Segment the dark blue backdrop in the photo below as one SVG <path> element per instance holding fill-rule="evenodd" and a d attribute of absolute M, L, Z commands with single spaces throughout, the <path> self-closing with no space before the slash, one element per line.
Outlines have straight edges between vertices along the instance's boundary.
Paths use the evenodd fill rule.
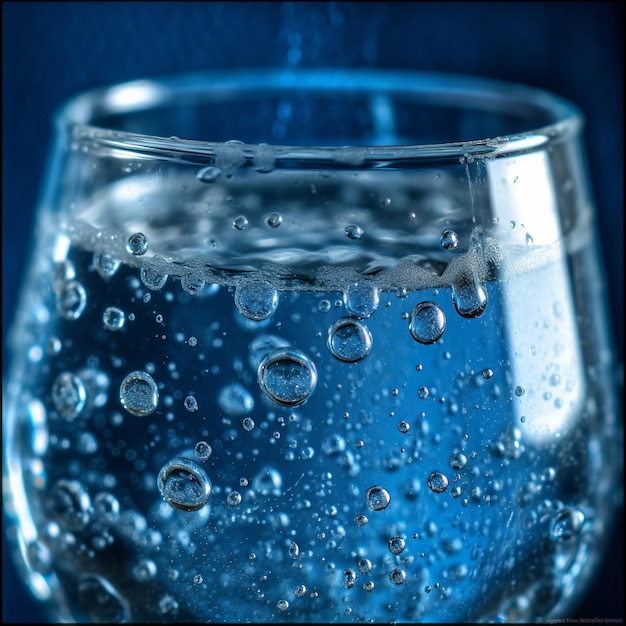
<path fill-rule="evenodd" d="M 589 2 L 151 2 L 6 2 L 2 3 L 3 93 L 2 142 L 2 263 L 2 340 L 13 317 L 17 289 L 26 261 L 35 205 L 51 140 L 51 113 L 63 100 L 81 90 L 115 82 L 184 71 L 266 66 L 343 66 L 397 68 L 469 73 L 525 83 L 551 90 L 576 102 L 588 118 L 585 135 L 608 281 L 612 318 L 619 362 L 623 360 L 623 8 L 620 2 Z M 604 569 L 574 618 L 623 618 L 623 516 L 617 527 Z M 17 580 L 15 571 L 8 559 L 3 537 L 3 622 L 41 622 L 43 617 Z M 3 375 L 7 368 L 3 342 Z"/>

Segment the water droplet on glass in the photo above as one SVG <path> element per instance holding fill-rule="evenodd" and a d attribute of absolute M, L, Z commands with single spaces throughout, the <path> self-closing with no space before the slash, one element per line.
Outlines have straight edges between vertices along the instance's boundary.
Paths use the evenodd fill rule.
<path fill-rule="evenodd" d="M 365 495 L 368 506 L 374 511 L 381 511 L 387 508 L 391 499 L 389 492 L 382 486 L 375 485 L 368 488 Z"/>
<path fill-rule="evenodd" d="M 282 406 L 294 406 L 299 405 L 306 401 L 315 388 L 317 381 L 317 371 L 314 363 L 307 355 L 295 348 L 281 348 L 270 351 L 263 359 L 258 368 L 258 381 L 261 388 L 271 400 Z"/>
<path fill-rule="evenodd" d="M 487 294 L 484 286 L 471 276 L 465 276 L 455 284 L 452 285 L 452 296 L 453 304 L 456 310 L 462 317 L 471 318 L 479 317 L 484 311 L 487 305 Z"/>
<path fill-rule="evenodd" d="M 213 166 L 209 166 L 204 168 L 203 168 L 196 173 L 196 177 L 200 182 L 207 183 L 213 183 L 220 177 L 222 172 L 220 168 Z"/>
<path fill-rule="evenodd" d="M 85 385 L 80 377 L 68 372 L 63 372 L 56 378 L 52 388 L 52 399 L 55 406 L 62 416 L 71 421 L 80 414 L 85 405 L 87 397 Z"/>
<path fill-rule="evenodd" d="M 205 471 L 193 461 L 182 457 L 177 457 L 164 465 L 160 471 L 157 480 L 158 488 L 164 500 L 174 507 L 189 512 L 199 510 L 207 504 L 211 494 L 211 482 Z"/>
<path fill-rule="evenodd" d="M 441 245 L 443 249 L 447 250 L 451 250 L 456 248 L 458 244 L 458 236 L 456 232 L 449 229 L 447 229 L 442 232 L 441 237 Z"/>
<path fill-rule="evenodd" d="M 345 232 L 347 237 L 353 240 L 359 239 L 364 235 L 364 231 L 361 227 L 357 225 L 352 224 L 345 227 Z"/>
<path fill-rule="evenodd" d="M 443 474 L 435 471 L 431 473 L 428 479 L 428 485 L 433 492 L 437 493 L 441 493 L 447 490 L 448 485 L 448 481 L 447 477 Z"/>
<path fill-rule="evenodd" d="M 75 320 L 79 318 L 85 309 L 87 302 L 87 294 L 84 287 L 80 282 L 74 280 L 62 284 L 58 291 L 57 298 L 57 310 L 62 317 L 68 320 Z"/>
<path fill-rule="evenodd" d="M 379 290 L 376 284 L 369 282 L 361 282 L 353 283 L 347 287 L 343 295 L 343 299 L 347 312 L 361 319 L 370 317 L 376 310 L 379 304 Z"/>
<path fill-rule="evenodd" d="M 127 249 L 132 255 L 137 256 L 142 256 L 147 252 L 148 248 L 148 241 L 146 236 L 142 232 L 138 232 L 131 235 L 128 240 L 127 245 Z"/>
<path fill-rule="evenodd" d="M 364 358 L 370 353 L 372 346 L 372 336 L 368 328 L 362 323 L 350 317 L 344 317 L 336 321 L 329 327 L 327 344 L 330 351 L 337 359 L 347 362 L 355 362 Z"/>
<path fill-rule="evenodd" d="M 104 328 L 110 331 L 117 331 L 123 328 L 125 321 L 125 316 L 124 311 L 116 307 L 108 307 L 104 310 L 102 319 Z"/>
<path fill-rule="evenodd" d="M 551 530 L 551 537 L 554 541 L 561 542 L 569 541 L 578 536 L 585 520 L 585 515 L 579 510 L 574 508 L 570 508 L 559 512 L 553 522 Z"/>
<path fill-rule="evenodd" d="M 122 405 L 128 412 L 136 416 L 144 416 L 149 415 L 155 411 L 157 407 L 159 397 L 158 388 L 154 380 L 148 373 L 140 371 L 133 371 L 126 376 L 120 385 L 119 398 Z"/>
<path fill-rule="evenodd" d="M 277 291 L 267 282 L 247 282 L 237 286 L 235 291 L 234 302 L 239 312 L 246 318 L 256 321 L 261 321 L 269 318 L 273 315 L 277 308 L 279 303 L 279 296 Z"/>
<path fill-rule="evenodd" d="M 437 341 L 441 337 L 445 330 L 446 326 L 446 318 L 444 313 L 440 306 L 433 302 L 428 301 L 417 304 L 411 313 L 409 323 L 409 329 L 411 334 L 415 340 L 423 344 L 431 344 Z"/>

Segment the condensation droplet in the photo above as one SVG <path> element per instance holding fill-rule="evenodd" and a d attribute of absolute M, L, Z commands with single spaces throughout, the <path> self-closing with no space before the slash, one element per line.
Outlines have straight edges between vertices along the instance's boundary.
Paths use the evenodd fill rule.
<path fill-rule="evenodd" d="M 77 320 L 82 315 L 87 303 L 87 294 L 84 287 L 80 282 L 74 280 L 62 284 L 58 291 L 57 300 L 57 309 L 59 313 L 64 319 L 71 320 Z"/>
<path fill-rule="evenodd" d="M 317 371 L 314 363 L 307 355 L 295 348 L 280 348 L 271 351 L 263 358 L 258 368 L 258 381 L 261 388 L 271 400 L 279 405 L 288 407 L 300 405 L 307 400 L 314 390 L 317 382 Z"/>
<path fill-rule="evenodd" d="M 108 307 L 104 310 L 102 319 L 104 328 L 110 331 L 117 331 L 123 328 L 125 321 L 125 315 L 123 311 L 117 307 Z"/>
<path fill-rule="evenodd" d="M 136 416 L 145 416 L 149 415 L 155 411 L 157 407 L 159 398 L 158 388 L 154 380 L 148 373 L 140 371 L 133 371 L 126 376 L 120 385 L 119 398 L 122 405 L 128 412 Z"/>
<path fill-rule="evenodd" d="M 343 300 L 347 310 L 350 314 L 362 319 L 370 317 L 376 310 L 379 304 L 379 289 L 375 283 L 367 281 L 354 283 L 348 286 L 343 294 Z"/>
<path fill-rule="evenodd" d="M 446 326 L 446 318 L 444 313 L 440 306 L 433 302 L 427 301 L 422 302 L 415 306 L 411 313 L 409 321 L 409 330 L 414 339 L 420 343 L 425 344 L 431 344 L 437 341 L 441 337 L 445 330 Z"/>
<path fill-rule="evenodd" d="M 448 485 L 448 481 L 447 477 L 443 474 L 435 471 L 436 472 L 432 472 L 428 478 L 428 485 L 431 490 L 436 493 L 441 493 L 447 490 Z"/>
<path fill-rule="evenodd" d="M 447 229 L 442 232 L 441 237 L 441 245 L 443 249 L 447 250 L 451 250 L 456 248 L 458 244 L 459 239 L 457 233 L 453 230 Z"/>
<path fill-rule="evenodd" d="M 234 297 L 234 302 L 239 312 L 246 318 L 256 321 L 261 321 L 269 318 L 273 315 L 277 308 L 279 303 L 279 296 L 277 291 L 267 282 L 247 282 L 237 286 Z"/>
<path fill-rule="evenodd" d="M 370 353 L 373 343 L 372 336 L 368 328 L 364 324 L 359 321 L 349 317 L 344 317 L 336 321 L 329 327 L 327 344 L 330 351 L 333 356 L 342 361 L 349 362 L 355 362 L 363 359 Z"/>
<path fill-rule="evenodd" d="M 157 480 L 157 486 L 164 500 L 174 507 L 189 512 L 199 510 L 207 504 L 211 494 L 211 482 L 205 471 L 192 460 L 181 457 L 177 457 L 164 465 L 160 471 Z"/>
<path fill-rule="evenodd" d="M 147 252 L 148 248 L 148 241 L 146 236 L 142 232 L 137 232 L 130 236 L 127 242 L 127 249 L 132 255 L 137 256 L 142 256 Z"/>
<path fill-rule="evenodd" d="M 87 397 L 85 385 L 79 377 L 69 372 L 63 372 L 56 378 L 52 388 L 52 399 L 55 406 L 62 416 L 69 420 L 72 420 L 79 415 L 85 406 Z"/>
<path fill-rule="evenodd" d="M 367 504 L 372 511 L 381 511 L 387 508 L 391 499 L 389 492 L 383 486 L 375 485 L 368 488 L 365 495 Z"/>

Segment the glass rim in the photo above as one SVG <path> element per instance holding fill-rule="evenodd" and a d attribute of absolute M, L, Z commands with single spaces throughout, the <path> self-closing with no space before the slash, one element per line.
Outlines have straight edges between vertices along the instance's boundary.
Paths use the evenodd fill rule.
<path fill-rule="evenodd" d="M 347 166 L 381 161 L 409 159 L 413 161 L 439 159 L 494 158 L 547 148 L 548 144 L 574 136 L 584 125 L 584 115 L 572 102 L 547 90 L 518 83 L 472 75 L 437 72 L 351 68 L 235 68 L 230 70 L 181 73 L 128 81 L 88 90 L 65 101 L 54 113 L 54 122 L 58 131 L 71 133 L 76 140 L 85 139 L 105 147 L 156 157 L 160 155 L 200 163 L 212 158 L 226 142 L 162 136 L 111 129 L 94 121 L 99 114 L 122 115 L 146 111 L 181 97 L 218 96 L 224 101 L 233 96 L 260 90 L 270 94 L 310 92 L 380 96 L 412 96 L 425 103 L 475 109 L 482 112 L 509 113 L 531 110 L 551 120 L 546 124 L 532 125 L 524 132 L 433 143 L 370 145 L 352 144 L 343 146 L 272 144 L 261 144 L 274 150 L 276 166 L 295 159 L 301 162 L 344 161 Z M 258 145 L 236 141 L 251 159 Z"/>

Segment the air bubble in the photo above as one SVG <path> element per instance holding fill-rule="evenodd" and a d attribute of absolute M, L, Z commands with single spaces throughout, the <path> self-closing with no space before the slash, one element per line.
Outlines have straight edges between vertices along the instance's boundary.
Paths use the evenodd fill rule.
<path fill-rule="evenodd" d="M 406 545 L 405 540 L 401 537 L 396 536 L 388 541 L 388 547 L 390 552 L 395 555 L 402 553 Z"/>
<path fill-rule="evenodd" d="M 485 380 L 489 380 L 493 377 L 494 373 L 492 369 L 491 368 L 487 368 L 482 371 L 482 375 Z"/>
<path fill-rule="evenodd" d="M 131 235 L 128 240 L 127 245 L 127 249 L 132 255 L 137 256 L 142 256 L 147 252 L 148 248 L 148 241 L 146 236 L 142 232 L 138 232 Z"/>
<path fill-rule="evenodd" d="M 452 469 L 457 470 L 461 469 L 465 466 L 467 462 L 467 458 L 464 454 L 460 453 L 455 453 L 450 457 L 449 464 Z"/>
<path fill-rule="evenodd" d="M 441 337 L 445 330 L 446 326 L 446 318 L 444 313 L 440 306 L 433 302 L 427 301 L 416 305 L 410 315 L 409 330 L 413 338 L 420 343 L 425 344 L 431 344 L 437 341 Z"/>
<path fill-rule="evenodd" d="M 277 308 L 279 303 L 279 296 L 277 291 L 267 282 L 246 282 L 236 287 L 234 301 L 239 312 L 246 318 L 256 321 L 261 321 L 269 318 L 273 315 Z"/>
<path fill-rule="evenodd" d="M 136 416 L 145 416 L 149 415 L 155 411 L 157 407 L 159 396 L 157 385 L 154 380 L 148 373 L 140 371 L 133 371 L 125 377 L 120 386 L 119 398 L 122 405 L 128 412 Z"/>
<path fill-rule="evenodd" d="M 355 362 L 363 359 L 370 353 L 372 346 L 372 336 L 368 328 L 359 321 L 349 317 L 344 317 L 336 321 L 329 327 L 327 344 L 330 351 L 333 356 L 342 361 L 349 362 Z"/>
<path fill-rule="evenodd" d="M 110 331 L 117 331 L 123 328 L 125 321 L 125 315 L 123 311 L 117 307 L 108 307 L 104 310 L 102 319 L 104 328 Z"/>
<path fill-rule="evenodd" d="M 207 504 L 211 494 L 211 482 L 205 471 L 193 461 L 182 457 L 178 457 L 168 462 L 160 471 L 157 480 L 157 486 L 164 500 L 174 507 L 189 512 L 199 510 Z"/>
<path fill-rule="evenodd" d="M 403 570 L 398 568 L 394 568 L 390 574 L 390 579 L 393 584 L 399 585 L 404 583 L 406 579 L 406 572 Z"/>
<path fill-rule="evenodd" d="M 447 229 L 442 232 L 441 237 L 441 245 L 443 249 L 447 250 L 451 250 L 456 248 L 458 244 L 459 239 L 457 233 L 453 230 Z"/>
<path fill-rule="evenodd" d="M 206 283 L 204 279 L 200 276 L 192 273 L 188 273 L 181 277 L 181 286 L 183 290 L 189 295 L 194 296 L 202 293 L 205 287 Z"/>
<path fill-rule="evenodd" d="M 161 290 L 165 285 L 169 275 L 160 272 L 153 268 L 147 267 L 143 267 L 140 271 L 140 278 L 143 284 L 149 289 L 155 291 Z"/>
<path fill-rule="evenodd" d="M 58 292 L 57 301 L 57 309 L 59 313 L 64 319 L 71 320 L 76 320 L 82 315 L 87 303 L 87 294 L 84 287 L 80 282 L 74 280 L 69 282 L 63 283 Z"/>
<path fill-rule="evenodd" d="M 368 488 L 365 495 L 367 504 L 372 511 L 381 511 L 387 508 L 391 499 L 389 492 L 382 486 L 375 485 Z"/>
<path fill-rule="evenodd" d="M 252 431 L 255 427 L 255 423 L 253 419 L 250 417 L 245 417 L 243 421 L 243 426 L 244 430 L 248 432 Z"/>
<path fill-rule="evenodd" d="M 52 399 L 55 406 L 62 416 L 71 421 L 78 416 L 85 406 L 87 397 L 85 385 L 79 377 L 69 372 L 63 372 L 56 378 L 52 388 Z"/>
<path fill-rule="evenodd" d="M 247 218 L 244 216 L 239 216 L 234 219 L 233 223 L 233 227 L 237 230 L 243 231 L 247 228 L 249 223 Z"/>
<path fill-rule="evenodd" d="M 435 471 L 431 473 L 428 479 L 428 485 L 431 490 L 436 493 L 443 493 L 448 487 L 448 481 L 447 477 L 443 474 Z"/>
<path fill-rule="evenodd" d="M 221 169 L 217 167 L 213 166 L 209 166 L 200 170 L 196 173 L 196 177 L 200 182 L 207 183 L 212 183 L 218 180 L 222 173 Z"/>
<path fill-rule="evenodd" d="M 254 407 L 254 399 L 248 390 L 239 383 L 231 383 L 222 388 L 219 393 L 217 399 L 218 405 L 227 415 L 234 416 L 240 416 L 252 411 Z"/>
<path fill-rule="evenodd" d="M 351 239 L 354 240 L 360 239 L 363 235 L 364 231 L 361 227 L 357 225 L 351 224 L 346 227 L 345 230 L 346 236 Z"/>
<path fill-rule="evenodd" d="M 368 574 L 372 569 L 372 564 L 370 560 L 366 558 L 363 558 L 358 561 L 357 565 L 358 569 L 361 574 Z"/>
<path fill-rule="evenodd" d="M 51 493 L 51 499 L 53 512 L 55 517 L 64 528 L 71 531 L 81 531 L 90 523 L 91 501 L 88 493 L 84 486 L 77 480 L 59 480 L 53 487 Z"/>
<path fill-rule="evenodd" d="M 569 541 L 578 536 L 585 520 L 584 514 L 579 509 L 571 508 L 562 511 L 557 515 L 553 522 L 551 530 L 551 537 L 554 541 L 561 542 Z"/>
<path fill-rule="evenodd" d="M 281 215 L 278 213 L 271 213 L 267 218 L 266 223 L 272 228 L 277 228 L 281 224 L 283 219 Z"/>
<path fill-rule="evenodd" d="M 347 310 L 350 314 L 362 319 L 370 317 L 376 310 L 379 304 L 379 290 L 376 284 L 368 281 L 369 282 L 359 282 L 351 284 L 345 291 L 343 295 L 343 300 Z"/>
<path fill-rule="evenodd" d="M 357 573 L 352 569 L 348 568 L 344 570 L 343 579 L 343 584 L 345 588 L 352 588 L 356 582 L 357 578 Z"/>
<path fill-rule="evenodd" d="M 277 602 L 276 606 L 280 611 L 284 611 L 288 609 L 289 607 L 289 603 L 286 599 L 282 599 Z"/>
<path fill-rule="evenodd" d="M 294 591 L 294 595 L 297 597 L 302 597 L 306 594 L 307 590 L 306 586 L 301 584 L 296 587 Z"/>
<path fill-rule="evenodd" d="M 473 276 L 465 276 L 452 286 L 452 296 L 453 304 L 456 310 L 462 317 L 469 318 L 475 318 L 480 316 L 484 311 L 487 305 L 487 294 L 484 286 L 477 281 Z"/>
<path fill-rule="evenodd" d="M 235 507 L 239 505 L 242 501 L 242 497 L 240 493 L 237 491 L 232 491 L 228 494 L 227 499 L 227 505 L 230 507 Z"/>
<path fill-rule="evenodd" d="M 280 405 L 289 407 L 299 405 L 306 401 L 314 390 L 317 382 L 317 371 L 314 363 L 307 355 L 295 348 L 284 349 L 280 348 L 271 351 L 263 358 L 258 368 L 258 381 L 261 388 L 271 400 Z"/>
<path fill-rule="evenodd" d="M 127 603 L 108 580 L 95 574 L 81 574 L 76 588 L 78 593 L 78 602 L 85 613 L 87 621 L 94 623 L 126 623 L 131 621 L 130 613 Z"/>
<path fill-rule="evenodd" d="M 288 550 L 289 554 L 292 559 L 296 559 L 299 557 L 300 553 L 300 548 L 298 544 L 294 541 L 292 541 L 289 546 Z"/>
<path fill-rule="evenodd" d="M 139 582 L 144 582 L 153 579 L 157 573 L 157 567 L 153 560 L 147 559 L 140 559 L 132 569 L 132 574 L 134 579 Z"/>
<path fill-rule="evenodd" d="M 360 514 L 356 516 L 354 521 L 357 526 L 362 527 L 366 525 L 369 521 L 366 515 L 362 514 Z"/>
<path fill-rule="evenodd" d="M 105 279 L 111 278 L 117 271 L 120 265 L 120 261 L 105 253 L 95 253 L 93 256 L 93 265 L 100 276 Z"/>
<path fill-rule="evenodd" d="M 212 454 L 212 447 L 205 441 L 200 441 L 196 443 L 194 450 L 196 457 L 202 461 L 208 460 Z"/>
<path fill-rule="evenodd" d="M 199 408 L 198 402 L 196 398 L 194 396 L 190 395 L 185 398 L 184 403 L 185 408 L 190 412 L 194 412 L 198 410 Z"/>

